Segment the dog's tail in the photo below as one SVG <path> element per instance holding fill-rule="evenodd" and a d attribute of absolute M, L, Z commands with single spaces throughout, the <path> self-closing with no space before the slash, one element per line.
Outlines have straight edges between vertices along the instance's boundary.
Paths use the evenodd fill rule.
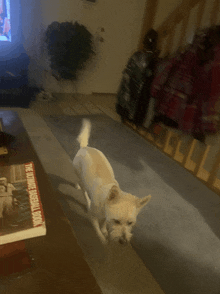
<path fill-rule="evenodd" d="M 79 136 L 77 138 L 78 143 L 79 141 L 80 147 L 80 148 L 87 147 L 89 138 L 90 136 L 91 126 L 91 122 L 89 120 L 85 119 L 83 119 L 83 122 L 81 130 Z"/>

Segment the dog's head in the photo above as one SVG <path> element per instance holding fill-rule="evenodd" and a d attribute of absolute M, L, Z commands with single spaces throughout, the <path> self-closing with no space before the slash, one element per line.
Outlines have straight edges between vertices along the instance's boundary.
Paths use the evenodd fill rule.
<path fill-rule="evenodd" d="M 106 200 L 105 208 L 106 218 L 106 223 L 109 239 L 120 243 L 121 244 L 125 244 L 129 242 L 132 236 L 132 229 L 136 223 L 136 219 L 138 214 L 143 207 L 151 200 L 151 196 L 149 195 L 141 199 L 134 196 L 130 194 L 127 194 L 121 191 L 117 186 L 113 186 L 110 191 L 108 196 Z"/>

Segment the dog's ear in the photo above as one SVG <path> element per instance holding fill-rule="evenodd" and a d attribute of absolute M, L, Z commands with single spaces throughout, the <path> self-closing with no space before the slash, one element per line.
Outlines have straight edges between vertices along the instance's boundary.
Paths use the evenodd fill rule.
<path fill-rule="evenodd" d="M 109 192 L 108 199 L 110 201 L 117 199 L 119 196 L 119 188 L 115 185 L 114 185 Z"/>
<path fill-rule="evenodd" d="M 145 197 L 141 199 L 139 197 L 136 201 L 136 204 L 138 209 L 142 209 L 150 200 L 151 199 L 151 195 L 147 195 L 149 196 L 145 196 Z"/>

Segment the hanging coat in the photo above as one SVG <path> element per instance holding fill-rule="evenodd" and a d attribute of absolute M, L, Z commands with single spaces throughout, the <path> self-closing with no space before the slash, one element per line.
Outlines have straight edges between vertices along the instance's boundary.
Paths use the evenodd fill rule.
<path fill-rule="evenodd" d="M 177 58 L 172 59 L 169 63 L 164 66 L 163 71 L 158 73 L 152 84 L 151 93 L 157 100 L 156 110 L 158 114 L 165 116 L 178 124 L 178 128 L 183 131 L 195 135 L 205 134 L 211 132 L 216 132 L 216 123 L 213 121 L 216 120 L 216 113 L 214 105 L 216 102 L 216 95 L 212 94 L 214 87 L 218 88 L 219 78 L 215 78 L 218 80 L 214 85 L 214 79 L 212 83 L 212 74 L 218 75 L 212 69 L 212 63 L 210 60 L 201 66 L 199 55 L 193 50 L 189 50 Z"/>
<path fill-rule="evenodd" d="M 144 52 L 138 51 L 132 55 L 132 56 L 129 60 L 125 69 L 123 72 L 122 80 L 117 94 L 117 98 L 116 111 L 123 119 L 127 119 L 139 125 L 143 123 L 150 98 L 150 86 L 153 79 L 153 71 L 155 59 L 153 52 Z"/>
<path fill-rule="evenodd" d="M 158 85 L 154 80 L 154 87 L 152 93 L 157 100 L 157 112 L 178 123 L 179 127 L 182 128 L 183 124 L 184 114 L 188 104 L 193 104 L 190 102 L 195 76 L 195 72 L 198 65 L 198 58 L 194 53 L 189 51 L 181 55 L 180 57 L 172 59 L 170 63 L 165 67 L 164 71 L 161 75 L 157 77 Z"/>
<path fill-rule="evenodd" d="M 209 97 L 205 101 L 204 106 L 203 104 L 202 120 L 203 130 L 209 133 L 215 133 L 218 131 L 219 125 L 219 114 L 220 106 L 219 108 L 220 98 L 220 44 L 219 44 L 215 46 L 214 51 L 214 60 L 211 64 L 211 68 L 207 69 L 210 74 L 209 81 L 210 79 L 210 93 Z"/>

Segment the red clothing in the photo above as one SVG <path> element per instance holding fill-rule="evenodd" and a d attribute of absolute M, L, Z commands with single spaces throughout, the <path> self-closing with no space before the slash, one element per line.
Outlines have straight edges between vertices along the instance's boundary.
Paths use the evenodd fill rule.
<path fill-rule="evenodd" d="M 156 111 L 160 114 L 176 122 L 181 130 L 187 133 L 198 134 L 213 133 L 217 132 L 217 124 L 218 118 L 216 115 L 216 106 L 220 96 L 220 45 L 216 48 L 216 52 L 214 62 L 209 62 L 202 66 L 200 64 L 200 60 L 196 51 L 190 50 L 183 54 L 179 57 L 171 60 L 169 64 L 165 66 L 164 71 L 159 73 L 153 81 L 151 93 L 153 97 L 157 98 L 157 104 Z"/>

